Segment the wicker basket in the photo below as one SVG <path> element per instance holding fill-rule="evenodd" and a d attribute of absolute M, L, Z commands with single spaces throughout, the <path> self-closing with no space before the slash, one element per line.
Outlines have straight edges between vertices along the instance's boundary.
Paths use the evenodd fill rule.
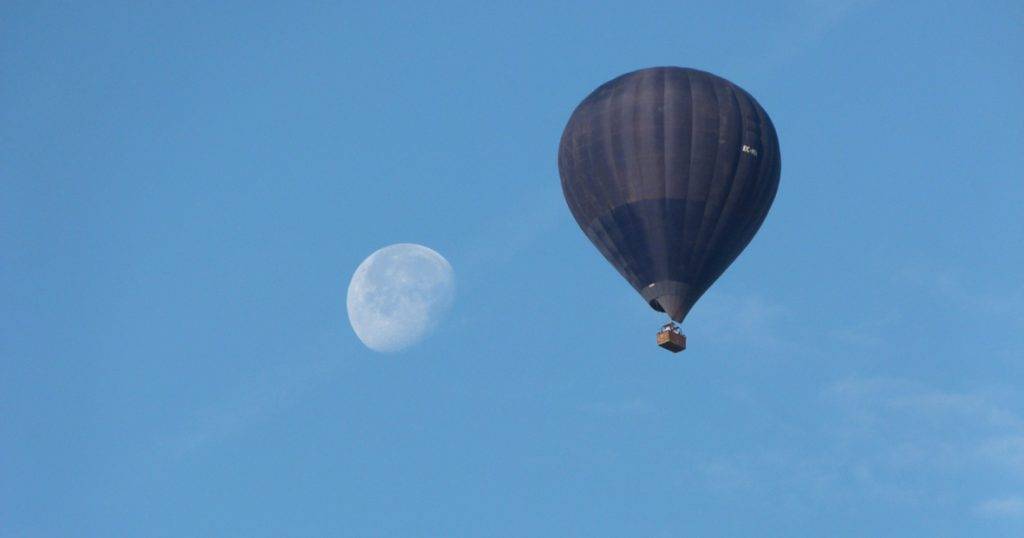
<path fill-rule="evenodd" d="M 661 347 L 675 353 L 682 351 L 686 348 L 686 339 L 684 335 L 677 332 L 664 330 L 657 333 L 657 344 Z"/>

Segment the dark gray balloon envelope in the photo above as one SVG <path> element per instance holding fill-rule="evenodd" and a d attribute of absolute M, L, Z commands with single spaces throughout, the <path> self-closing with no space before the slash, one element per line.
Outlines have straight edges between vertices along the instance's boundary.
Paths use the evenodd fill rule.
<path fill-rule="evenodd" d="M 699 70 L 661 66 L 632 72 L 603 84 L 583 100 L 570 117 L 561 139 L 558 162 L 564 195 L 574 217 L 588 238 L 655 310 L 666 312 L 673 320 L 681 323 L 694 304 L 749 243 L 765 219 L 778 187 L 781 165 L 778 138 L 768 115 L 750 94 L 727 80 Z"/>

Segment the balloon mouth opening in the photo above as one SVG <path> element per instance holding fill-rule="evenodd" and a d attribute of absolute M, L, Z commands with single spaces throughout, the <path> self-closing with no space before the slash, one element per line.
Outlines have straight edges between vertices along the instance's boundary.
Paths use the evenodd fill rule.
<path fill-rule="evenodd" d="M 690 305 L 686 299 L 689 287 L 681 282 L 671 281 L 660 281 L 648 285 L 640 290 L 642 296 L 655 311 L 666 313 L 671 319 L 677 322 L 681 322 L 688 311 Z"/>
<path fill-rule="evenodd" d="M 652 300 L 649 304 L 656 311 L 665 313 L 674 321 L 680 323 L 683 321 L 685 314 L 677 298 L 673 297 L 664 297 L 660 298 L 668 301 L 668 308 L 664 307 L 658 300 Z"/>

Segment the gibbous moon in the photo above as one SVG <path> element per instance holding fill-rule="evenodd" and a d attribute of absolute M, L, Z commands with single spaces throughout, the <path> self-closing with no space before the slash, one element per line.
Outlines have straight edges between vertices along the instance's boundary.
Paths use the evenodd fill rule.
<path fill-rule="evenodd" d="M 422 340 L 434 329 L 450 308 L 454 294 L 454 272 L 448 261 L 436 251 L 418 244 L 402 243 L 388 246 L 374 252 L 358 266 L 349 284 L 347 295 L 347 307 L 350 323 L 358 338 L 369 348 L 379 352 L 391 352 L 403 350 Z"/>

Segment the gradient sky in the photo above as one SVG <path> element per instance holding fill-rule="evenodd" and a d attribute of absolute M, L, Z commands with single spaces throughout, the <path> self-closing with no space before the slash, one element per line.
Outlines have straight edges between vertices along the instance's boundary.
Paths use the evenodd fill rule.
<path fill-rule="evenodd" d="M 0 537 L 557 536 L 1024 536 L 1024 76 L 1024 3 L 1016 2 L 805 2 L 542 3 L 495 9 L 472 2 L 439 6 L 299 3 L 72 3 L 4 2 L 0 18 Z M 695 66 L 724 76 L 750 91 L 772 116 L 782 144 L 782 180 L 777 200 L 757 238 L 687 318 L 688 351 L 675 356 L 655 347 L 652 335 L 662 321 L 585 240 L 562 200 L 556 164 L 558 138 L 574 106 L 597 85 L 628 70 L 657 65 Z M 458 295 L 450 317 L 429 340 L 401 354 L 378 355 L 360 344 L 345 318 L 345 288 L 356 265 L 374 250 L 397 241 L 422 243 L 446 255 L 457 273 Z"/>

